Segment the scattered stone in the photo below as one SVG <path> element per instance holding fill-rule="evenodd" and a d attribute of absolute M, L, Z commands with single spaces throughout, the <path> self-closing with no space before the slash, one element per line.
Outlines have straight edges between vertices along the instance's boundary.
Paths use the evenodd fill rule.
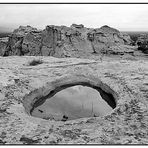
<path fill-rule="evenodd" d="M 68 120 L 68 116 L 64 115 L 63 116 L 63 117 L 61 121 L 67 121 Z"/>
<path fill-rule="evenodd" d="M 34 140 L 26 137 L 24 136 L 23 135 L 20 139 L 21 142 L 23 142 L 23 144 L 34 144 L 38 143 L 38 140 Z"/>

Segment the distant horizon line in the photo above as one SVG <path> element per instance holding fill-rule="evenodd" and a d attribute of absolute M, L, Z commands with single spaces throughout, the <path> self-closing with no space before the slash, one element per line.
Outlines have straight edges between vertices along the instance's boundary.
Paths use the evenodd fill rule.
<path fill-rule="evenodd" d="M 11 28 L 11 27 L 0 26 L 0 32 L 2 33 L 9 32 L 7 33 L 11 32 L 9 33 L 13 32 L 13 31 L 21 26 L 30 26 L 38 29 L 42 29 L 44 27 L 35 27 L 32 25 L 18 25 L 18 27 L 14 28 L 15 27 Z M 119 30 L 121 32 L 148 32 L 148 29 L 143 30 L 139 29 L 134 30 L 127 28 L 129 29 L 122 28 L 116 29 L 118 28 L 108 25 L 107 26 L 108 26 L 115 29 Z M 54 26 L 67 26 L 65 25 L 57 25 L 57 24 Z M 89 28 L 93 28 L 96 29 L 93 27 L 88 27 L 84 26 L 84 27 Z M 101 27 L 97 27 L 97 28 L 101 28 L 103 26 L 104 26 L 106 25 L 103 25 Z M 68 24 L 67 27 L 70 27 Z M 46 24 L 44 28 L 47 26 Z M 3 30 L 4 28 L 4 32 L 2 32 Z M 7 30 L 9 31 L 6 31 Z"/>

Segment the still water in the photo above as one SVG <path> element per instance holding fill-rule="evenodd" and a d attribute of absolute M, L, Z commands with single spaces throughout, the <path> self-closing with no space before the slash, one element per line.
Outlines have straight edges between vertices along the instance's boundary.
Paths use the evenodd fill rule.
<path fill-rule="evenodd" d="M 41 105 L 35 108 L 32 113 L 32 116 L 38 117 L 46 119 L 63 120 L 61 121 L 71 120 L 79 118 L 97 116 L 101 116 L 105 115 L 110 112 L 113 108 L 107 104 L 107 102 L 103 100 L 100 94 L 97 90 L 90 87 L 80 85 L 76 85 L 62 90 L 57 93 L 52 97 L 48 99 Z"/>

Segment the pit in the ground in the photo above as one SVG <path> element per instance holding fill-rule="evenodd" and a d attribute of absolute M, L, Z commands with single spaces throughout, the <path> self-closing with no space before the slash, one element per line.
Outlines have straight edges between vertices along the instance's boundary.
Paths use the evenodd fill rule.
<path fill-rule="evenodd" d="M 103 116 L 107 114 L 113 110 L 116 106 L 114 99 L 112 95 L 105 92 L 101 89 L 100 88 L 96 89 L 93 88 L 89 86 L 75 85 L 76 86 L 71 86 L 60 91 L 59 91 L 51 97 L 47 98 L 42 104 L 38 105 L 33 109 L 31 114 L 33 116 L 45 119 L 49 119 L 59 121 L 64 121 L 87 117 L 94 117 Z"/>

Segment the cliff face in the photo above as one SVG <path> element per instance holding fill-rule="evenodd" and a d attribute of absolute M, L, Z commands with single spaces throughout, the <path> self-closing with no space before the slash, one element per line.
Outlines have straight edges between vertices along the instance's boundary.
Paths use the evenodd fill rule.
<path fill-rule="evenodd" d="M 108 26 L 104 26 L 100 28 L 94 29 L 84 27 L 81 23 L 80 25 L 73 24 L 69 27 L 63 26 L 56 26 L 52 25 L 46 26 L 47 27 L 43 30 L 39 30 L 30 26 L 25 26 L 27 27 L 21 26 L 15 30 L 13 32 L 10 36 L 6 46 L 3 52 L 3 56 L 18 55 L 31 55 L 38 56 L 36 55 L 45 56 L 66 57 L 77 57 L 82 55 L 80 54 L 91 53 L 98 53 L 104 50 L 112 49 L 112 47 L 114 47 L 122 45 L 130 45 L 131 41 L 130 37 L 128 35 L 120 33 L 118 30 L 111 28 Z"/>
<path fill-rule="evenodd" d="M 129 45 L 131 44 L 131 40 L 129 36 L 126 34 L 121 33 L 117 30 L 113 28 L 111 28 L 108 26 L 104 26 L 98 29 L 95 29 L 91 30 L 88 34 L 88 38 L 92 43 L 92 45 L 95 53 L 96 52 L 103 50 L 108 50 L 112 47 L 123 45 Z"/>
<path fill-rule="evenodd" d="M 4 51 L 5 51 L 6 45 L 7 47 L 8 37 L 2 37 L 4 38 L 0 38 L 0 56 L 2 56 Z"/>

